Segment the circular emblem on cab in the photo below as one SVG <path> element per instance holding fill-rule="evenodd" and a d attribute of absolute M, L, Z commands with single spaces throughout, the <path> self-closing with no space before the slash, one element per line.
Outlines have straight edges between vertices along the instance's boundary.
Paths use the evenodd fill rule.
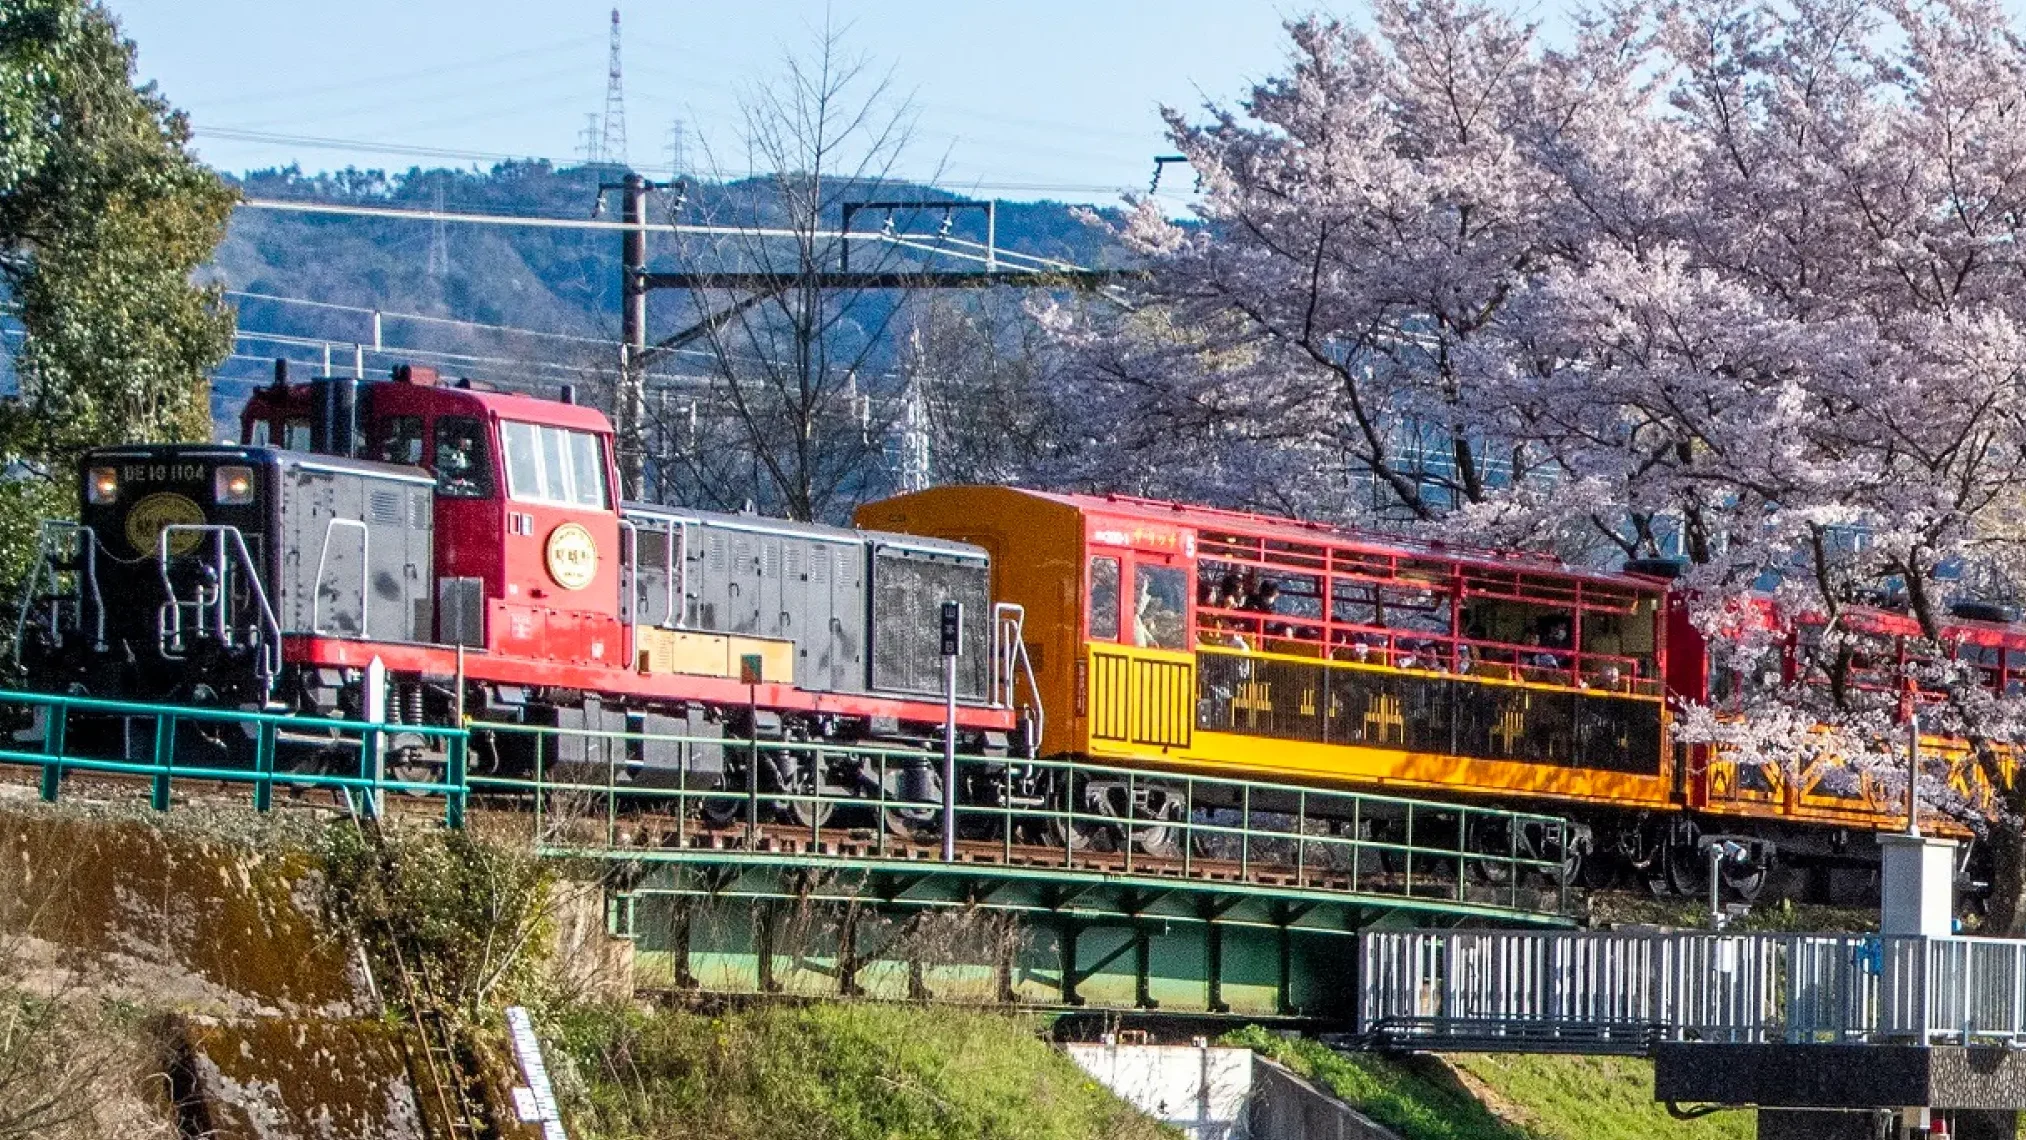
<path fill-rule="evenodd" d="M 565 523 L 551 532 L 546 544 L 546 563 L 551 577 L 563 588 L 572 590 L 581 589 L 589 585 L 595 576 L 599 558 L 596 542 L 588 529 L 578 523 Z"/>
<path fill-rule="evenodd" d="M 201 507 L 190 498 L 174 492 L 158 492 L 142 498 L 129 510 L 124 525 L 125 535 L 136 552 L 145 556 L 157 554 L 162 532 L 171 525 L 203 525 L 206 520 Z M 169 542 L 169 553 L 178 556 L 188 554 L 198 546 L 201 537 L 197 532 L 184 531 L 172 535 Z"/>

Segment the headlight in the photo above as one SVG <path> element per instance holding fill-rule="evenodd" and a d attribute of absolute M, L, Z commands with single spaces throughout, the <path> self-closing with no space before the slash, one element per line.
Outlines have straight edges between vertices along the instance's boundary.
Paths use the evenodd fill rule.
<path fill-rule="evenodd" d="M 214 476 L 214 501 L 221 505 L 244 505 L 254 501 L 254 472 L 251 467 L 234 465 L 217 467 Z"/>
<path fill-rule="evenodd" d="M 113 467 L 94 467 L 89 469 L 87 483 L 87 501 L 92 504 L 110 504 L 118 498 L 119 482 L 117 469 Z"/>

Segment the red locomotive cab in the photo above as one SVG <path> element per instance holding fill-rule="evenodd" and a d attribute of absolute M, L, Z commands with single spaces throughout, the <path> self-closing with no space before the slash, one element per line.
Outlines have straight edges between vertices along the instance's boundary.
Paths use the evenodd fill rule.
<path fill-rule="evenodd" d="M 503 545 L 498 547 L 504 596 L 488 592 L 488 645 L 498 651 L 585 664 L 623 667 L 628 657 L 619 615 L 621 565 L 620 524 L 612 462 L 612 434 L 604 416 L 588 409 L 549 406 L 521 409 L 518 398 L 495 409 L 492 425 L 497 440 L 503 513 Z"/>
<path fill-rule="evenodd" d="M 629 656 L 619 612 L 621 542 L 611 426 L 597 410 L 528 396 L 440 384 L 434 370 L 403 366 L 390 382 L 358 383 L 341 379 L 289 386 L 281 373 L 277 385 L 255 392 L 242 415 L 242 439 L 297 450 L 327 451 L 428 470 L 436 478 L 434 600 L 436 641 L 511 656 L 598 667 L 623 667 Z"/>
<path fill-rule="evenodd" d="M 610 423 L 594 409 L 523 396 L 407 383 L 374 385 L 364 437 L 367 458 L 426 467 L 437 477 L 437 640 L 507 655 L 593 666 L 621 665 L 628 658 L 619 616 L 620 540 Z"/>

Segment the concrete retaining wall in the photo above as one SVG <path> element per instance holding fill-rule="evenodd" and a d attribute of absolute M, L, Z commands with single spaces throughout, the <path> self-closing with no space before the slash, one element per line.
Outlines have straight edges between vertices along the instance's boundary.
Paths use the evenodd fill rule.
<path fill-rule="evenodd" d="M 1285 1069 L 1245 1049 L 1198 1046 L 1067 1044 L 1063 1049 L 1083 1069 L 1142 1112 L 1183 1132 L 1193 1140 L 1400 1140 L 1394 1133 Z"/>

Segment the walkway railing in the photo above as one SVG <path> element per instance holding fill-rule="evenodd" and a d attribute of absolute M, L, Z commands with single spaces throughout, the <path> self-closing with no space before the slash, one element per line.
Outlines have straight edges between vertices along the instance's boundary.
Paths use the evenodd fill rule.
<path fill-rule="evenodd" d="M 173 786 L 247 785 L 259 810 L 270 808 L 276 787 L 335 793 L 361 812 L 381 811 L 386 793 L 442 798 L 446 823 L 460 827 L 472 798 L 530 812 L 537 847 L 549 853 L 695 862 L 893 860 L 924 868 L 939 863 L 943 801 L 926 774 L 940 771 L 941 753 L 909 748 L 475 723 L 464 729 L 332 720 L 228 709 L 139 704 L 51 694 L 0 692 L 0 721 L 16 728 L 0 762 L 39 766 L 43 798 L 57 799 L 67 774 L 94 773 L 145 778 L 156 809 L 168 810 Z M 960 755 L 956 773 L 970 801 L 955 806 L 960 864 L 1153 878 L 1401 905 L 1502 920 L 1566 922 L 1579 905 L 1559 856 L 1577 839 L 1560 817 L 1203 776 L 1189 776 L 1079 763 Z M 723 770 L 732 758 L 744 762 L 734 787 L 692 773 Z M 837 773 L 857 772 L 853 786 L 838 787 Z M 395 741 L 423 750 L 402 759 Z"/>
<path fill-rule="evenodd" d="M 1787 934 L 1404 932 L 1364 934 L 1361 938 L 1359 1032 L 1386 1048 L 1644 1053 L 1660 1042 L 1784 1043 L 2026 1043 L 2026 940 Z"/>
<path fill-rule="evenodd" d="M 1573 826 L 1560 817 L 1213 777 L 1158 773 L 1071 761 L 959 755 L 956 776 L 972 801 L 955 805 L 960 861 L 1154 875 L 1435 900 L 1522 912 L 1570 916 L 1578 903 L 1556 854 L 1575 841 Z M 897 747 L 489 725 L 473 730 L 521 740 L 534 769 L 523 777 L 472 775 L 473 792 L 533 795 L 542 841 L 560 851 L 795 848 L 798 853 L 922 860 L 923 835 L 941 828 L 940 794 L 896 794 L 900 773 L 940 768 L 940 753 Z M 688 786 L 684 771 L 659 773 L 659 787 L 624 762 L 647 744 L 744 752 L 748 774 L 776 767 L 796 770 L 796 790 Z M 867 787 L 819 790 L 819 774 L 840 759 L 861 764 L 870 777 Z M 562 762 L 556 758 L 565 743 L 604 742 L 602 762 Z M 1038 784 L 1081 788 L 1073 809 L 1060 796 L 1043 805 L 1022 792 Z"/>
<path fill-rule="evenodd" d="M 270 810 L 275 786 L 334 793 L 367 815 L 377 813 L 387 792 L 443 798 L 445 823 L 456 828 L 463 824 L 470 789 L 466 779 L 468 733 L 454 728 L 379 724 L 230 709 L 120 702 L 57 694 L 0 691 L 0 714 L 28 722 L 0 742 L 0 762 L 38 766 L 41 798 L 56 801 L 67 773 L 102 773 L 146 778 L 150 783 L 150 801 L 155 810 L 168 811 L 175 782 L 249 785 L 256 810 Z M 388 776 L 383 743 L 394 731 L 422 739 L 445 759 L 431 779 L 407 779 Z"/>

